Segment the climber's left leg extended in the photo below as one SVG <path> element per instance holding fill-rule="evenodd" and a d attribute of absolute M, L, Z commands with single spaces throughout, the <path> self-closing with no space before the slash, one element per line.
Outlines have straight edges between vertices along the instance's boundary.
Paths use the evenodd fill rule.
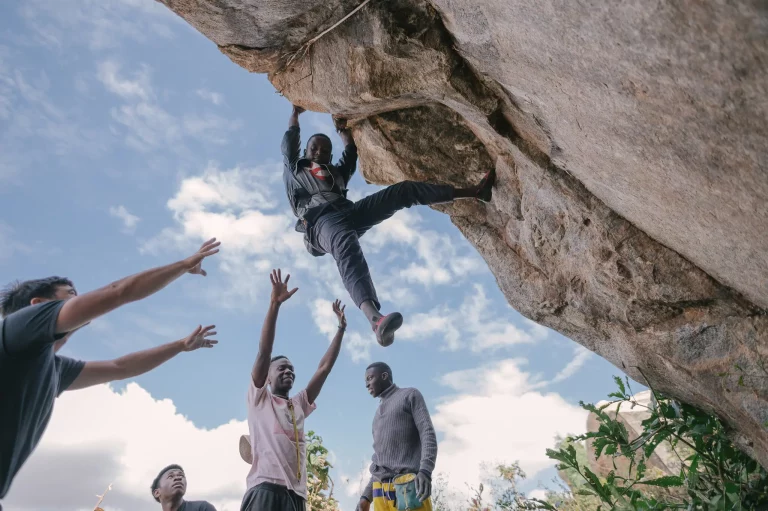
<path fill-rule="evenodd" d="M 495 182 L 495 170 L 491 170 L 476 186 L 465 188 L 456 188 L 452 186 L 410 181 L 406 181 L 390 186 L 356 202 L 351 216 L 353 225 L 360 237 L 374 226 L 393 216 L 397 211 L 417 205 L 429 205 L 450 202 L 456 199 L 475 199 L 485 202 L 490 202 L 492 195 L 492 188 Z"/>

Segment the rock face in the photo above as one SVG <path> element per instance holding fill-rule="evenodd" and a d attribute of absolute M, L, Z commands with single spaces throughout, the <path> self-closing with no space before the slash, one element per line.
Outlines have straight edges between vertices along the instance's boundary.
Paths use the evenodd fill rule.
<path fill-rule="evenodd" d="M 361 172 L 371 182 L 392 183 L 407 179 L 463 184 L 476 181 L 493 165 L 500 177 L 491 206 L 463 202 L 441 208 L 487 261 L 510 304 L 527 317 L 559 331 L 602 356 L 635 379 L 692 404 L 717 412 L 734 430 L 735 441 L 768 468 L 768 218 L 768 5 L 763 0 L 650 3 L 639 0 L 620 2 L 488 0 L 374 0 L 311 45 L 301 47 L 352 11 L 362 0 L 162 0 L 220 47 L 234 62 L 254 72 L 267 72 L 274 86 L 291 101 L 314 110 L 346 115 L 352 122 L 361 157 Z"/>

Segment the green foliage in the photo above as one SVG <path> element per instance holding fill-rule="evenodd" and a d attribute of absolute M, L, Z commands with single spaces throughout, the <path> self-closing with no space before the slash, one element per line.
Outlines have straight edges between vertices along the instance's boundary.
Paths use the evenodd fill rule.
<path fill-rule="evenodd" d="M 322 437 L 318 436 L 314 431 L 309 431 L 306 438 L 307 446 L 307 499 L 306 503 L 307 511 L 338 511 L 338 504 L 335 498 L 333 498 L 333 481 L 330 475 L 330 470 L 333 466 L 327 461 L 328 451 L 322 444 Z"/>
<path fill-rule="evenodd" d="M 615 377 L 617 391 L 610 394 L 614 400 L 599 407 L 582 403 L 582 407 L 596 416 L 599 425 L 597 431 L 567 439 L 554 449 L 547 450 L 547 456 L 558 462 L 557 468 L 570 479 L 580 478 L 581 484 L 572 484 L 573 493 L 569 499 L 561 493 L 552 493 L 540 509 L 582 509 L 573 506 L 585 498 L 590 499 L 596 510 L 648 511 L 677 509 L 711 511 L 768 509 L 768 474 L 758 463 L 736 448 L 729 439 L 726 426 L 715 416 L 654 392 L 650 407 L 637 402 L 632 395 L 629 381 Z M 575 445 L 589 440 L 596 458 L 610 458 L 615 470 L 617 458 L 622 457 L 629 462 L 629 469 L 618 474 L 613 469 L 604 479 L 593 473 L 583 459 L 579 459 Z M 670 448 L 680 462 L 680 474 L 647 478 L 650 457 L 662 443 Z M 617 417 L 622 406 L 647 408 L 650 416 L 642 422 L 643 432 L 636 438 L 631 438 L 625 426 Z M 613 404 L 616 411 L 605 412 Z"/>

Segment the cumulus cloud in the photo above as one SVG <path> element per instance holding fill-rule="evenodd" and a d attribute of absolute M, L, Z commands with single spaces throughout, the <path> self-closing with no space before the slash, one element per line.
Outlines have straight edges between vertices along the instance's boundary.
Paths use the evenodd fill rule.
<path fill-rule="evenodd" d="M 140 219 L 139 217 L 130 213 L 123 205 L 109 207 L 109 214 L 118 219 L 123 223 L 123 231 L 127 233 L 133 233 Z"/>
<path fill-rule="evenodd" d="M 375 252 L 394 245 L 406 245 L 414 251 L 417 260 L 409 262 L 395 272 L 396 276 L 409 282 L 427 286 L 452 284 L 482 270 L 486 267 L 481 258 L 466 243 L 458 244 L 451 236 L 428 229 L 421 215 L 413 210 L 406 209 L 399 212 L 376 228 L 366 240 Z"/>
<path fill-rule="evenodd" d="M 304 252 L 301 237 L 292 232 L 294 221 L 289 212 L 277 209 L 278 203 L 275 195 L 270 193 L 269 185 L 281 176 L 274 164 L 247 168 L 220 169 L 215 163 L 210 163 L 202 174 L 184 179 L 175 195 L 166 203 L 173 216 L 174 224 L 143 244 L 142 250 L 154 253 L 173 247 L 191 250 L 207 239 L 217 237 L 223 244 L 223 251 L 215 258 L 226 278 L 218 281 L 214 298 L 225 305 L 236 307 L 249 307 L 263 296 L 269 282 L 267 275 L 271 269 L 280 266 L 290 271 L 297 266 L 289 264 Z"/>
<path fill-rule="evenodd" d="M 438 336 L 442 339 L 445 349 L 453 351 L 465 348 L 478 352 L 496 349 L 516 344 L 531 343 L 544 339 L 548 334 L 547 329 L 532 322 L 520 320 L 529 328 L 522 328 L 511 321 L 504 319 L 504 313 L 511 314 L 510 307 L 504 307 L 502 312 L 490 302 L 482 285 L 477 284 L 472 287 L 473 294 L 467 294 L 461 306 L 457 309 L 452 309 L 446 306 L 440 306 L 427 313 L 421 313 L 411 316 L 400 332 L 399 338 L 410 340 L 423 340 Z"/>
<path fill-rule="evenodd" d="M 465 483 L 476 487 L 484 477 L 481 467 L 484 463 L 508 463 L 517 461 L 530 478 L 554 464 L 545 454 L 545 450 L 552 447 L 556 437 L 582 433 L 586 427 L 586 413 L 580 408 L 566 402 L 559 394 L 536 391 L 536 379 L 522 369 L 527 361 L 520 359 L 506 359 L 494 364 L 447 374 L 440 380 L 442 384 L 456 391 L 456 395 L 445 399 L 434 407 L 433 422 L 438 433 L 442 433 L 436 471 L 448 479 L 450 487 L 460 490 L 466 488 Z"/>
<path fill-rule="evenodd" d="M 66 393 L 57 401 L 53 416 L 42 442 L 18 475 L 4 504 L 11 511 L 70 511 L 74 509 L 91 509 L 96 502 L 94 495 L 102 493 L 109 483 L 113 483 L 113 490 L 107 496 L 102 507 L 116 511 L 133 511 L 139 509 L 154 509 L 157 505 L 150 495 L 149 486 L 159 470 L 168 464 L 177 463 L 184 467 L 189 482 L 188 499 L 207 499 L 221 511 L 237 511 L 244 493 L 247 468 L 238 456 L 237 443 L 240 435 L 247 427 L 244 421 L 231 421 L 211 429 L 199 428 L 180 414 L 170 400 L 156 400 L 136 383 L 130 383 L 120 393 L 105 385 Z M 40 491 L 43 480 L 45 491 Z"/>

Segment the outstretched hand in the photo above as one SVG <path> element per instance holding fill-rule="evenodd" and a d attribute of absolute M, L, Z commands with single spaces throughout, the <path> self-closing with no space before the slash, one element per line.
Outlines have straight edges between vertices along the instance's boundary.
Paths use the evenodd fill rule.
<path fill-rule="evenodd" d="M 207 276 L 207 272 L 202 267 L 202 261 L 207 257 L 218 253 L 221 242 L 215 240 L 217 238 L 212 238 L 203 243 L 200 249 L 196 253 L 184 260 L 188 273 L 201 275 L 203 276 Z"/>
<path fill-rule="evenodd" d="M 340 299 L 339 301 L 338 299 L 334 301 L 332 308 L 338 319 L 339 323 L 339 328 L 346 329 L 347 323 L 345 315 L 345 305 L 341 305 Z"/>
<path fill-rule="evenodd" d="M 202 348 L 211 348 L 218 343 L 218 340 L 208 338 L 216 334 L 215 325 L 210 325 L 205 327 L 199 326 L 186 338 L 183 341 L 184 351 L 193 351 Z"/>
<path fill-rule="evenodd" d="M 294 114 L 299 115 L 305 112 L 306 110 L 305 108 L 294 104 L 293 107 L 293 112 Z"/>
<path fill-rule="evenodd" d="M 270 279 L 272 284 L 271 302 L 277 304 L 282 304 L 290 298 L 298 291 L 298 287 L 289 291 L 287 284 L 291 274 L 286 275 L 285 281 L 282 280 L 281 269 L 271 271 Z"/>

